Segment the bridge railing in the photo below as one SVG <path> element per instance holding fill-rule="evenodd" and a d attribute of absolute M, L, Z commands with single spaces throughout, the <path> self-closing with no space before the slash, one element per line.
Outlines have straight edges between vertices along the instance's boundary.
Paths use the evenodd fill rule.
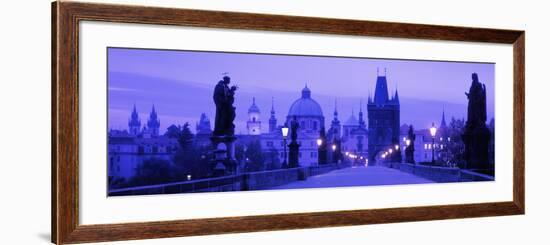
<path fill-rule="evenodd" d="M 308 177 L 323 174 L 341 168 L 347 167 L 347 165 L 337 164 L 326 164 L 326 165 L 303 167 L 253 172 L 248 172 L 235 175 L 212 178 L 193 180 L 154 185 L 132 187 L 119 189 L 109 190 L 109 196 L 144 195 L 165 194 L 204 192 L 239 191 L 250 190 L 260 190 L 287 184 L 295 181 L 306 180 Z"/>
<path fill-rule="evenodd" d="M 400 163 L 394 162 L 392 163 L 387 163 L 385 166 L 403 171 L 409 173 L 437 182 L 460 182 L 483 181 L 494 181 L 494 177 L 492 176 L 474 172 L 457 168 L 434 166 L 418 165 L 420 164 Z"/>

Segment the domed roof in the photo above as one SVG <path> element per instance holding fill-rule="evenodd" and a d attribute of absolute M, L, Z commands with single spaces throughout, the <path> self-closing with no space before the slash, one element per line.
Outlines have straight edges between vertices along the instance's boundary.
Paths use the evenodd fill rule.
<path fill-rule="evenodd" d="M 255 103 L 255 97 L 253 97 L 253 104 L 249 107 L 248 112 L 249 113 L 260 113 L 260 110 L 259 109 Z"/>
<path fill-rule="evenodd" d="M 293 116 L 316 116 L 323 117 L 323 113 L 320 105 L 316 101 L 311 98 L 311 93 L 310 89 L 306 85 L 302 92 L 302 97 L 294 102 L 291 106 L 289 110 L 288 116 L 292 117 Z"/>

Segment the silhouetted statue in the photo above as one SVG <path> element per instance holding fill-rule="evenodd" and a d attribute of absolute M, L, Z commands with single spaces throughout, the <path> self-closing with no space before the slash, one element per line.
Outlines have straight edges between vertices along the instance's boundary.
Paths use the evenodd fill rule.
<path fill-rule="evenodd" d="M 404 160 L 408 163 L 415 163 L 414 156 L 414 150 L 415 152 L 414 145 L 416 137 L 412 124 L 409 127 L 407 139 L 409 140 L 409 144 L 406 148 L 405 152 L 406 156 L 406 160 Z"/>
<path fill-rule="evenodd" d="M 468 93 L 465 93 L 469 101 L 468 106 L 468 118 L 467 125 L 470 126 L 485 125 L 487 116 L 486 113 L 486 90 L 485 85 L 480 83 L 478 79 L 478 75 L 476 73 L 472 73 L 472 81 L 470 89 Z"/>
<path fill-rule="evenodd" d="M 234 135 L 234 130 L 235 126 L 233 122 L 235 118 L 235 108 L 233 105 L 235 98 L 236 85 L 229 87 L 230 77 L 224 76 L 215 87 L 213 95 L 213 99 L 216 107 L 215 123 L 215 127 L 211 138 L 213 150 L 213 156 L 212 163 L 214 176 L 218 176 L 236 173 L 238 165 L 237 167 L 235 156 L 235 146 L 234 142 L 236 138 Z"/>
<path fill-rule="evenodd" d="M 489 169 L 488 159 L 489 149 L 490 131 L 486 125 L 486 120 L 487 116 L 486 111 L 486 92 L 485 85 L 479 82 L 477 74 L 473 72 L 471 86 L 469 92 L 465 93 L 468 99 L 468 118 L 465 127 L 464 133 L 462 136 L 465 146 L 465 151 L 464 155 L 466 163 L 466 168 L 473 169 Z"/>
<path fill-rule="evenodd" d="M 291 142 L 296 141 L 297 139 L 297 133 L 299 126 L 299 125 L 296 119 L 296 116 L 294 116 L 292 121 L 291 122 Z"/>
<path fill-rule="evenodd" d="M 297 137 L 298 133 L 299 125 L 297 121 L 296 116 L 294 116 L 290 123 L 291 125 L 291 142 L 289 145 L 289 168 L 292 168 L 299 167 L 299 148 L 300 146 L 297 141 Z"/>
<path fill-rule="evenodd" d="M 321 140 L 321 144 L 319 145 L 318 146 L 318 165 L 327 164 L 327 145 L 328 147 L 327 140 L 325 131 L 325 127 L 321 127 L 319 138 Z"/>
<path fill-rule="evenodd" d="M 233 106 L 234 100 L 235 92 L 238 88 L 235 86 L 229 87 L 230 77 L 224 75 L 223 80 L 219 81 L 215 88 L 213 97 L 216 108 L 215 122 L 215 126 L 213 134 L 216 136 L 230 136 L 234 135 L 234 130 L 235 126 L 233 122 L 235 118 L 235 107 Z"/>

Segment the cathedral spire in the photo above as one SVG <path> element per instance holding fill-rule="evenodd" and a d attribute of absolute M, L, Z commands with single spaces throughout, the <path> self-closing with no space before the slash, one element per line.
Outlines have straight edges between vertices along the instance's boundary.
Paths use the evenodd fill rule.
<path fill-rule="evenodd" d="M 338 116 L 337 107 L 337 101 L 335 98 L 334 109 L 334 113 L 333 114 L 335 118 Z"/>
<path fill-rule="evenodd" d="M 275 114 L 274 103 L 274 97 L 272 97 L 272 102 L 271 115 L 273 116 Z"/>
<path fill-rule="evenodd" d="M 359 119 L 359 126 L 361 127 L 365 127 L 365 122 L 363 118 L 362 104 L 362 100 L 360 100 L 360 104 Z"/>
<path fill-rule="evenodd" d="M 445 110 L 443 106 L 443 108 L 442 117 L 440 125 L 440 127 L 444 127 L 448 126 L 446 124 L 445 114 Z"/>
<path fill-rule="evenodd" d="M 141 120 L 139 119 L 139 115 L 137 111 L 135 103 L 134 103 L 132 112 L 129 120 L 128 121 L 129 133 L 133 135 L 137 135 L 138 134 L 141 127 Z"/>
<path fill-rule="evenodd" d="M 147 122 L 147 129 L 148 129 L 151 136 L 157 136 L 159 135 L 160 121 L 158 118 L 157 112 L 156 112 L 154 104 L 152 105 L 152 109 L 150 113 L 149 118 Z"/>
<path fill-rule="evenodd" d="M 336 98 L 335 101 L 334 107 L 335 105 L 333 116 L 334 114 L 334 117 L 331 124 L 331 128 L 336 128 L 340 126 L 340 121 L 338 119 L 337 102 Z"/>
<path fill-rule="evenodd" d="M 271 115 L 269 119 L 269 132 L 275 132 L 277 129 L 277 120 L 275 116 L 274 101 L 274 97 L 272 97 L 272 102 Z"/>

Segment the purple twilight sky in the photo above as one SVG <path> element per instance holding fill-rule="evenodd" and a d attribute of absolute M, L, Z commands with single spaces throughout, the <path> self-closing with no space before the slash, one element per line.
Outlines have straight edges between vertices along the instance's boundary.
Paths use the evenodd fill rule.
<path fill-rule="evenodd" d="M 448 122 L 451 117 L 461 118 L 466 117 L 467 101 L 464 92 L 468 91 L 471 81 L 471 73 L 478 73 L 480 81 L 487 86 L 487 116 L 489 120 L 494 117 L 494 63 L 473 63 L 357 58 L 255 54 L 162 50 L 113 48 L 108 48 L 108 128 L 113 129 L 126 129 L 132 106 L 136 104 L 142 123 L 145 124 L 153 103 L 161 119 L 161 133 L 172 124 L 191 123 L 193 131 L 201 112 L 205 112 L 213 122 L 215 109 L 212 99 L 213 88 L 226 71 L 232 79 L 232 83 L 239 86 L 236 97 L 237 117 L 235 122 L 237 133 L 245 131 L 246 114 L 254 96 L 261 111 L 262 130 L 266 130 L 272 98 L 274 97 L 276 114 L 279 123 L 283 121 L 292 102 L 300 97 L 300 92 L 306 83 L 312 92 L 312 97 L 322 106 L 326 125 L 329 126 L 336 99 L 340 122 L 344 123 L 354 110 L 356 117 L 361 103 L 366 115 L 366 103 L 369 93 L 373 95 L 378 70 L 382 76 L 385 68 L 391 96 L 398 89 L 401 105 L 401 123 L 413 124 L 417 128 L 428 128 L 432 121 L 439 123 L 444 107 Z"/>

